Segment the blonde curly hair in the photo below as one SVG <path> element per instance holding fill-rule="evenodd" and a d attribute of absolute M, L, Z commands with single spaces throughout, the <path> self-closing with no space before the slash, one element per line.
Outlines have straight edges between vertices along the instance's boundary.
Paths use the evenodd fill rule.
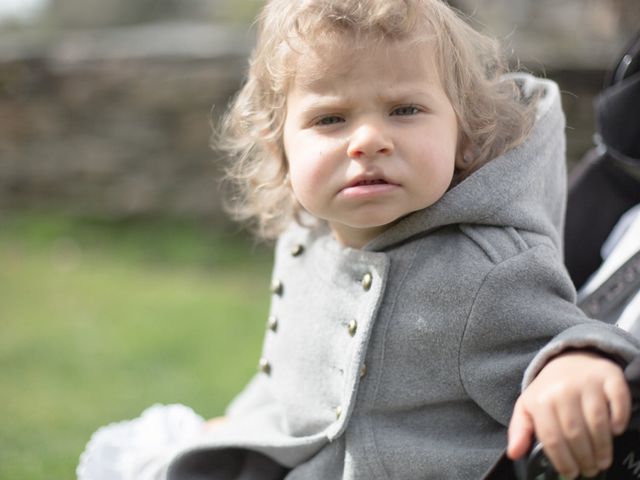
<path fill-rule="evenodd" d="M 249 221 L 258 237 L 275 238 L 293 218 L 299 219 L 302 209 L 293 195 L 288 180 L 288 166 L 283 144 L 283 129 L 286 113 L 287 92 L 295 76 L 296 59 L 304 47 L 320 44 L 324 46 L 369 45 L 373 42 L 401 41 L 416 45 L 425 44 L 434 52 L 443 87 L 456 113 L 463 143 L 473 146 L 473 159 L 465 170 L 456 170 L 452 185 L 457 184 L 484 164 L 522 142 L 533 124 L 535 102 L 524 100 L 515 82 L 502 79 L 507 67 L 497 42 L 473 29 L 459 13 L 440 0 L 272 0 L 267 2 L 258 18 L 257 44 L 250 58 L 248 76 L 221 123 L 216 143 L 219 148 L 228 153 L 229 163 L 226 170 L 226 180 L 233 187 L 225 205 L 236 219 Z"/>

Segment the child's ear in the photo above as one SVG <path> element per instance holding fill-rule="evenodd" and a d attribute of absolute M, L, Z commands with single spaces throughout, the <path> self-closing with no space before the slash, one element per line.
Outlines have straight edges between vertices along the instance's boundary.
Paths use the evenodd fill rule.
<path fill-rule="evenodd" d="M 461 145 L 456 155 L 455 162 L 455 166 L 456 170 L 463 171 L 470 167 L 474 163 L 476 151 L 472 144 L 468 140 L 460 143 Z"/>

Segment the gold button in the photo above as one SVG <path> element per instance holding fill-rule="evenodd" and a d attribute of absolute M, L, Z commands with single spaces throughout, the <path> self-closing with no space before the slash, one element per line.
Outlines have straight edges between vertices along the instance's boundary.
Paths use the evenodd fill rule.
<path fill-rule="evenodd" d="M 357 321 L 355 320 L 351 320 L 348 324 L 348 329 L 349 335 L 353 337 L 355 334 L 357 330 Z"/>
<path fill-rule="evenodd" d="M 293 246 L 291 250 L 291 255 L 294 257 L 296 257 L 302 254 L 304 250 L 304 246 L 300 244 L 296 244 L 298 245 Z"/>
<path fill-rule="evenodd" d="M 364 363 L 360 369 L 359 374 L 360 378 L 362 378 L 366 375 L 367 371 L 366 363 L 365 365 Z"/>
<path fill-rule="evenodd" d="M 271 288 L 271 293 L 275 294 L 276 295 L 281 296 L 283 292 L 283 284 L 280 280 L 276 279 L 272 281 Z"/>
<path fill-rule="evenodd" d="M 364 290 L 367 291 L 371 288 L 372 283 L 373 279 L 372 274 L 368 272 L 363 275 L 361 282 L 361 284 Z"/>
<path fill-rule="evenodd" d="M 270 316 L 268 319 L 267 324 L 270 331 L 276 332 L 277 330 L 278 325 L 278 321 L 277 317 L 273 316 Z"/>
<path fill-rule="evenodd" d="M 339 419 L 341 417 L 342 413 L 342 408 L 341 406 L 337 406 L 335 409 L 336 420 L 337 419 Z"/>
<path fill-rule="evenodd" d="M 267 375 L 270 375 L 271 371 L 271 366 L 267 359 L 263 358 L 262 357 L 259 361 L 259 371 Z"/>

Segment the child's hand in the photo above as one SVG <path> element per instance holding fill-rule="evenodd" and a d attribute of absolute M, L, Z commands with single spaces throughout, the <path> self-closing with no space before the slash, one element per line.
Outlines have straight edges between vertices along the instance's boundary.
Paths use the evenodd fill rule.
<path fill-rule="evenodd" d="M 548 363 L 517 400 L 509 427 L 507 455 L 512 459 L 518 459 L 528 451 L 534 433 L 543 446 L 546 455 L 560 474 L 569 478 L 575 478 L 579 473 L 589 477 L 610 466 L 613 458 L 612 436 L 623 433 L 629 420 L 631 408 L 631 396 L 621 368 L 612 361 L 591 353 L 574 351 L 557 357 Z"/>

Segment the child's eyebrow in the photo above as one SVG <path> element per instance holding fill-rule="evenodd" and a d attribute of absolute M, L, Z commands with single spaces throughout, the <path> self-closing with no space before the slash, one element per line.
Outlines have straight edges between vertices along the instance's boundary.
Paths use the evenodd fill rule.
<path fill-rule="evenodd" d="M 349 98 L 344 96 L 335 95 L 307 94 L 300 104 L 300 109 L 303 111 L 310 111 L 342 106 L 349 103 Z"/>
<path fill-rule="evenodd" d="M 401 101 L 410 101 L 413 99 L 419 99 L 423 101 L 431 101 L 433 97 L 429 86 L 422 86 L 418 88 L 400 88 L 387 91 L 378 95 L 378 99 L 386 103 L 391 103 Z"/>
<path fill-rule="evenodd" d="M 353 103 L 358 99 L 351 95 L 343 95 L 331 93 L 314 92 L 310 91 L 305 94 L 305 98 L 301 103 L 300 108 L 303 112 L 314 111 L 319 109 L 336 108 L 344 108 Z M 376 96 L 376 100 L 386 103 L 407 102 L 432 102 L 434 97 L 428 86 L 423 86 L 414 88 L 404 88 L 390 89 L 383 92 L 379 92 Z"/>

